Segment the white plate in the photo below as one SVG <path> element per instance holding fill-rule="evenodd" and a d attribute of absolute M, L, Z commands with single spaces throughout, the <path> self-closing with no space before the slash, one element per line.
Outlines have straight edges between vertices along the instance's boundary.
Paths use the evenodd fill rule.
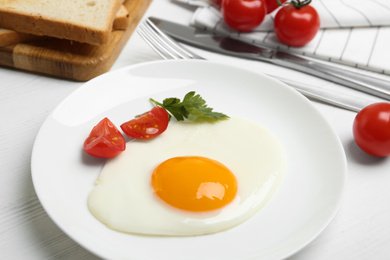
<path fill-rule="evenodd" d="M 161 61 L 136 65 L 103 75 L 88 82 L 64 100 L 49 116 L 41 128 L 35 143 L 32 156 L 32 177 L 37 194 L 47 213 L 62 230 L 81 245 L 102 258 L 109 259 L 248 259 L 279 259 L 287 257 L 301 249 L 316 237 L 327 225 L 336 213 L 340 203 L 346 178 L 346 158 L 340 141 L 328 123 L 307 99 L 287 86 L 266 76 L 235 67 L 207 61 Z M 183 97 L 189 90 L 195 90 L 217 111 L 246 118 L 259 123 L 267 128 L 280 140 L 287 154 L 287 169 L 285 177 L 277 192 L 267 205 L 248 221 L 230 230 L 211 235 L 190 237 L 160 237 L 129 235 L 110 230 L 91 215 L 87 207 L 87 198 L 105 160 L 84 155 L 82 145 L 93 126 L 104 117 L 109 117 L 117 126 L 150 108 L 149 96 L 161 101 L 167 97 Z"/>

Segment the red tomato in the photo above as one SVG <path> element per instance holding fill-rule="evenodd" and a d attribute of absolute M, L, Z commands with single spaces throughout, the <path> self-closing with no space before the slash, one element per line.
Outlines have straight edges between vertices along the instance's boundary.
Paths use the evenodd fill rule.
<path fill-rule="evenodd" d="M 279 7 L 279 5 L 277 1 L 278 0 L 265 0 L 266 5 L 267 9 L 267 13 L 271 13 L 272 12 Z M 280 0 L 281 3 L 284 3 L 288 0 Z"/>
<path fill-rule="evenodd" d="M 277 13 L 274 20 L 274 27 L 276 35 L 281 42 L 288 45 L 296 47 L 300 47 L 306 44 L 312 40 L 318 32 L 320 25 L 320 20 L 319 16 L 317 12 L 312 6 L 308 5 L 298 8 L 293 6 L 289 4 L 281 8 Z"/>
<path fill-rule="evenodd" d="M 223 0 L 221 10 L 224 20 L 228 26 L 234 29 L 239 31 L 246 32 L 250 31 L 256 27 L 261 24 L 266 14 L 266 6 L 264 0 Z"/>
<path fill-rule="evenodd" d="M 389 156 L 390 154 L 390 103 L 381 102 L 373 104 L 366 107 L 359 112 L 355 118 L 353 126 L 353 134 L 356 142 L 361 149 L 367 153 L 371 155 L 382 157 Z"/>
<path fill-rule="evenodd" d="M 91 155 L 96 157 L 105 158 L 111 158 L 116 156 L 126 149 L 126 143 L 124 138 L 117 128 L 108 118 L 104 118 L 93 128 L 88 137 L 85 141 L 83 147 L 86 152 Z"/>
<path fill-rule="evenodd" d="M 121 128 L 127 136 L 138 139 L 151 139 L 161 134 L 167 129 L 169 121 L 169 115 L 165 109 L 159 106 L 156 106 L 150 111 L 136 118 L 124 123 L 120 126 Z"/>

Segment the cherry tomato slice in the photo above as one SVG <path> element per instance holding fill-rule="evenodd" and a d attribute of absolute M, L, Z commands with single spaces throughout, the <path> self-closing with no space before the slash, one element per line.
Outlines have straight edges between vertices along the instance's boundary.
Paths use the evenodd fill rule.
<path fill-rule="evenodd" d="M 85 141 L 83 147 L 86 152 L 91 155 L 96 157 L 105 158 L 112 158 L 124 151 L 126 147 L 126 143 L 124 138 L 117 128 L 108 118 L 104 118 L 93 128 L 88 137 Z"/>
<path fill-rule="evenodd" d="M 283 43 L 295 47 L 300 47 L 305 45 L 313 39 L 317 33 L 319 29 L 320 25 L 320 20 L 319 16 L 317 12 L 312 6 L 308 5 L 299 8 L 299 9 L 289 4 L 281 8 L 277 13 L 274 20 L 274 28 L 277 38 Z"/>
<path fill-rule="evenodd" d="M 165 109 L 159 106 L 156 106 L 150 111 L 136 118 L 124 123 L 120 126 L 123 131 L 127 136 L 138 139 L 151 139 L 161 134 L 167 129 L 169 121 L 169 115 Z"/>
<path fill-rule="evenodd" d="M 390 103 L 381 102 L 379 103 L 375 103 L 366 107 L 359 112 L 355 118 L 353 126 L 353 134 L 356 142 L 361 149 L 367 153 L 371 155 L 381 157 L 385 157 L 390 155 Z"/>
<path fill-rule="evenodd" d="M 228 26 L 234 29 L 239 31 L 246 32 L 250 31 L 260 25 L 264 18 L 266 14 L 266 6 L 264 0 L 223 0 L 222 3 L 221 12 L 225 22 Z"/>

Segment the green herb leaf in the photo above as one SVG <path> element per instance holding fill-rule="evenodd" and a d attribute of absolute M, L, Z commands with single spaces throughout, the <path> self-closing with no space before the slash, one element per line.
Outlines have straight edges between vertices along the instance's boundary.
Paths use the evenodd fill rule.
<path fill-rule="evenodd" d="M 149 100 L 156 106 L 157 105 L 162 107 L 170 113 L 174 117 L 179 121 L 189 120 L 194 121 L 220 120 L 229 118 L 228 116 L 222 113 L 218 112 L 213 112 L 213 108 L 208 107 L 205 100 L 198 94 L 195 93 L 195 91 L 190 91 L 192 92 L 187 93 L 183 99 L 183 101 L 177 98 L 168 98 L 164 99 L 162 103 L 156 101 L 152 99 Z"/>

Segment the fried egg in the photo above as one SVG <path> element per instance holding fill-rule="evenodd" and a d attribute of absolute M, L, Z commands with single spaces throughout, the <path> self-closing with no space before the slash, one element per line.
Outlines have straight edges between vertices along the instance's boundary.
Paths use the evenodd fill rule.
<path fill-rule="evenodd" d="M 192 236 L 219 232 L 236 226 L 248 219 L 261 209 L 269 200 L 283 178 L 285 166 L 285 157 L 283 149 L 278 140 L 265 128 L 255 123 L 244 119 L 234 117 L 229 119 L 210 123 L 177 122 L 169 126 L 166 132 L 150 141 L 140 140 L 131 141 L 124 152 L 115 158 L 109 159 L 103 168 L 88 198 L 88 206 L 92 214 L 100 221 L 112 229 L 123 232 L 137 234 L 175 236 Z"/>

